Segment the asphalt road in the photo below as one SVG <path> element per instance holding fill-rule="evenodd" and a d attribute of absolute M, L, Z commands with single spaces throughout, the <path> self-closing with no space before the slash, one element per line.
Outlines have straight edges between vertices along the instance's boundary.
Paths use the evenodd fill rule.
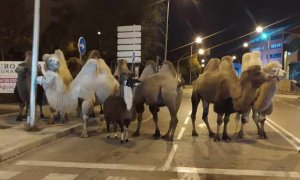
<path fill-rule="evenodd" d="M 0 163 L 0 179 L 25 180 L 38 180 L 43 179 L 54 180 L 69 180 L 76 179 L 80 180 L 93 179 L 113 180 L 162 179 L 276 179 L 300 178 L 300 155 L 298 151 L 300 147 L 300 110 L 300 100 L 292 96 L 279 96 L 275 98 L 275 108 L 273 114 L 269 117 L 266 129 L 269 139 L 258 139 L 256 128 L 251 119 L 245 127 L 245 135 L 244 139 L 238 139 L 234 133 L 235 121 L 233 115 L 229 123 L 228 134 L 232 137 L 231 141 L 214 142 L 208 135 L 207 129 L 201 119 L 202 109 L 199 105 L 196 124 L 199 137 L 191 137 L 191 121 L 189 117 L 191 106 L 190 100 L 191 90 L 186 90 L 178 114 L 179 122 L 176 132 L 176 139 L 172 142 L 167 142 L 161 139 L 157 140 L 151 139 L 154 132 L 154 124 L 148 111 L 144 113 L 140 137 L 130 137 L 129 142 L 121 145 L 119 141 L 113 138 L 107 139 L 103 128 L 103 133 L 96 133 L 90 125 L 90 138 L 80 138 L 78 132 L 4 162 Z M 159 123 L 162 134 L 166 132 L 170 118 L 166 108 L 161 108 L 159 115 Z M 212 129 L 216 131 L 216 116 L 211 109 L 209 116 Z M 137 122 L 133 122 L 129 128 L 130 134 L 134 132 Z"/>

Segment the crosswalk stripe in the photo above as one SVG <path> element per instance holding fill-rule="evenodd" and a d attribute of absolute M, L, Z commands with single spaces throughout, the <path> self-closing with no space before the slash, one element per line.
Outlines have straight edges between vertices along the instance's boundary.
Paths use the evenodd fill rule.
<path fill-rule="evenodd" d="M 118 176 L 110 176 L 105 180 L 126 180 L 126 177 Z"/>
<path fill-rule="evenodd" d="M 51 173 L 49 174 L 45 177 L 41 180 L 73 180 L 78 177 L 78 174 L 61 174 L 55 173 Z"/>
<path fill-rule="evenodd" d="M 9 179 L 19 174 L 20 173 L 22 172 L 14 171 L 0 171 L 0 179 L 3 180 Z"/>

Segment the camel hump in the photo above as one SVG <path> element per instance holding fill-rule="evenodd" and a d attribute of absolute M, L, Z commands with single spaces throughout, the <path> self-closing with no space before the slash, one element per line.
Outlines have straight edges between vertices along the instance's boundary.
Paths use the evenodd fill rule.
<path fill-rule="evenodd" d="M 210 59 L 204 70 L 204 72 L 217 71 L 219 69 L 220 63 L 220 59 L 216 58 L 211 58 L 213 59 Z"/>

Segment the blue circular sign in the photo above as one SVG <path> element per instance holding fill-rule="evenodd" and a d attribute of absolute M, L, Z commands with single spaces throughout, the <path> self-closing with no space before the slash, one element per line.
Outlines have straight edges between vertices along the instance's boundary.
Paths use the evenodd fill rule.
<path fill-rule="evenodd" d="M 86 42 L 84 38 L 85 37 L 80 37 L 78 41 L 78 50 L 81 55 L 83 55 L 86 51 Z"/>

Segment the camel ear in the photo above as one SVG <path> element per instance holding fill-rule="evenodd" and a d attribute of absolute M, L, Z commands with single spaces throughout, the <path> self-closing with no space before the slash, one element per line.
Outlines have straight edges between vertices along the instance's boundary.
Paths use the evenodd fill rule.
<path fill-rule="evenodd" d="M 46 62 L 50 56 L 50 54 L 44 54 L 42 58 L 44 62 Z"/>

